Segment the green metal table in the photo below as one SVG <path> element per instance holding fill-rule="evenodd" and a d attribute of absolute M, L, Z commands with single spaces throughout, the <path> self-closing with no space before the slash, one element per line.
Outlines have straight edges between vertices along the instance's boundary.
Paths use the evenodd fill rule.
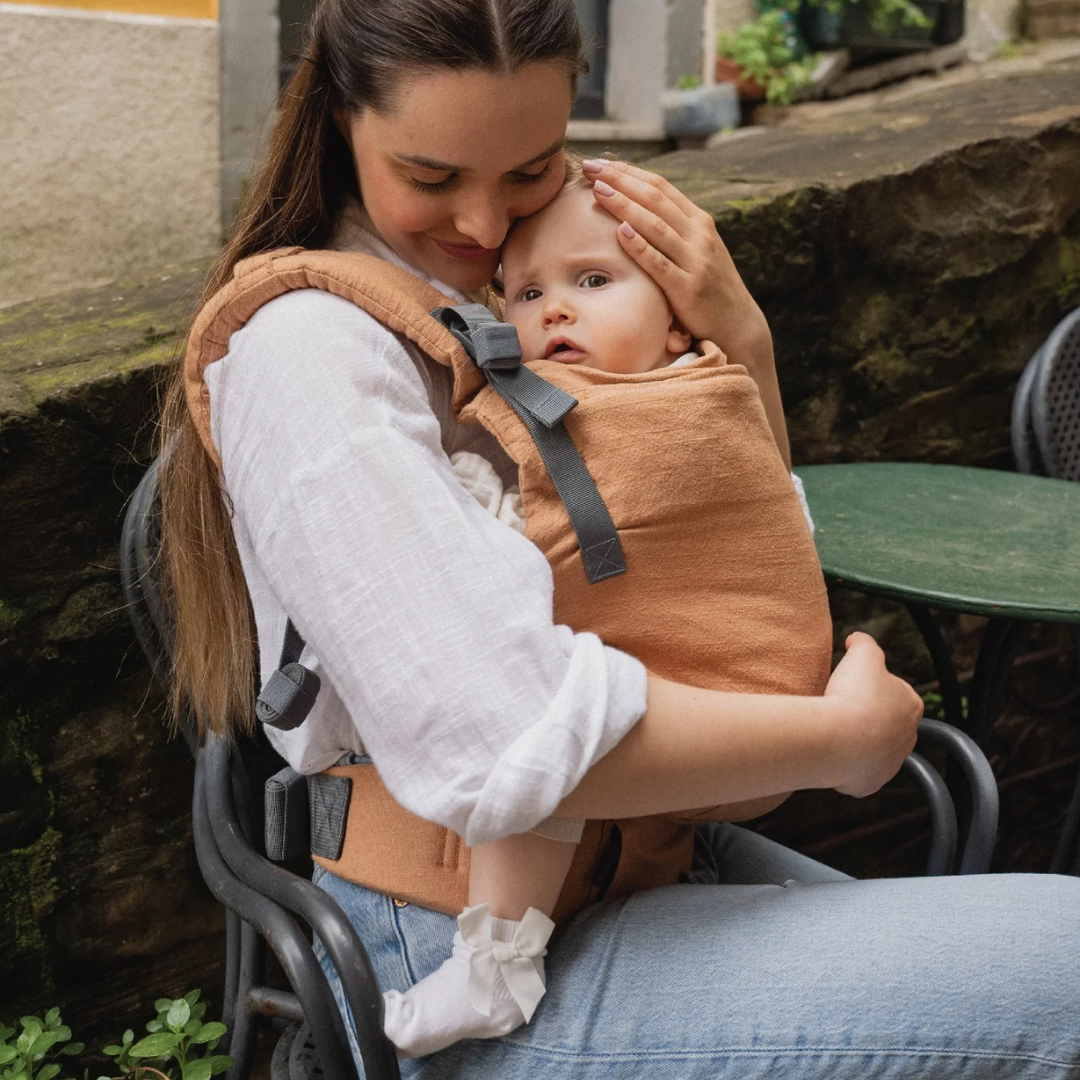
<path fill-rule="evenodd" d="M 907 606 L 928 646 L 941 687 L 946 720 L 979 740 L 992 724 L 999 707 L 1021 621 L 1056 621 L 1080 625 L 1080 484 L 1020 474 L 947 465 L 864 463 L 799 467 L 796 471 L 803 481 L 816 528 L 815 541 L 826 579 L 857 590 L 898 599 Z M 969 691 L 966 718 L 953 660 L 930 611 L 932 607 L 989 617 Z M 1069 812 L 1080 820 L 1080 794 Z"/>
<path fill-rule="evenodd" d="M 1018 620 L 1080 623 L 1080 484 L 1007 472 L 945 465 L 867 463 L 800 467 L 796 471 L 802 479 L 816 527 L 815 542 L 826 578 L 861 591 L 895 598 L 908 605 L 925 637 L 941 681 L 948 721 L 979 735 L 993 700 L 985 695 L 997 673 L 987 669 L 989 651 L 998 655 Z M 979 614 L 991 620 L 980 652 L 967 723 L 963 720 L 950 657 L 926 611 L 929 607 Z"/>

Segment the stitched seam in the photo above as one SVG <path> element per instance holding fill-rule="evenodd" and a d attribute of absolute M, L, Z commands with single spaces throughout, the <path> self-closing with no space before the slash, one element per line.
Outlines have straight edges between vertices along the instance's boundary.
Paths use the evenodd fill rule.
<path fill-rule="evenodd" d="M 1036 1054 L 974 1050 L 816 1047 L 752 1048 L 692 1050 L 655 1050 L 645 1049 L 617 1053 L 595 1052 L 590 1053 L 528 1043 L 518 1043 L 512 1035 L 497 1040 L 515 1048 L 540 1056 L 546 1056 L 563 1060 L 624 1062 L 693 1059 L 699 1060 L 736 1058 L 801 1057 L 806 1055 L 853 1057 L 878 1056 L 905 1058 L 973 1058 L 981 1060 L 1010 1061 L 1027 1061 L 1068 1069 L 1073 1068 L 1074 1062 Z"/>
<path fill-rule="evenodd" d="M 400 917 L 402 909 L 397 908 L 390 897 L 384 897 L 383 902 L 391 916 L 395 934 L 397 938 L 401 963 L 410 986 L 415 984 L 419 981 L 412 966 L 404 933 L 400 923 Z"/>

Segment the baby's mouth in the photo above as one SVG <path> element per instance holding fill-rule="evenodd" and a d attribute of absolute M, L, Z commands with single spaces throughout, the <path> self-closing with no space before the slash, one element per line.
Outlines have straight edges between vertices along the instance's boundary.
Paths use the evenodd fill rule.
<path fill-rule="evenodd" d="M 582 350 L 570 339 L 563 337 L 558 337 L 549 341 L 545 351 L 544 358 L 563 363 L 575 363 L 585 359 L 586 353 Z"/>

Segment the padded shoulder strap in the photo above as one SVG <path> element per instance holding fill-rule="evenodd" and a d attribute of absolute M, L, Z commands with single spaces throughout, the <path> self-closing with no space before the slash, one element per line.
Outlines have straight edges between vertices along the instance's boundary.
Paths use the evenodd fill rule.
<path fill-rule="evenodd" d="M 212 460 L 220 467 L 220 459 L 210 437 L 209 398 L 203 375 L 207 366 L 226 355 L 231 335 L 245 325 L 258 309 L 274 298 L 297 289 L 319 288 L 356 304 L 394 332 L 405 335 L 434 360 L 453 369 L 455 378 L 454 407 L 457 411 L 484 383 L 483 376 L 451 333 L 427 314 L 434 308 L 450 302 L 443 294 L 412 274 L 375 257 L 356 252 L 312 251 L 301 248 L 287 248 L 261 254 L 236 264 L 233 277 L 201 310 L 192 328 L 185 358 L 185 381 L 188 404 L 199 434 Z"/>

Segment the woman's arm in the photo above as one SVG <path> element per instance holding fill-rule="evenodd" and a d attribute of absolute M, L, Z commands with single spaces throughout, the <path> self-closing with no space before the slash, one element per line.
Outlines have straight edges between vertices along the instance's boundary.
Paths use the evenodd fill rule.
<path fill-rule="evenodd" d="M 768 696 L 700 690 L 650 676 L 648 708 L 643 718 L 586 776 L 559 808 L 560 815 L 613 818 L 668 812 L 809 788 L 833 788 L 857 797 L 873 793 L 899 770 L 905 756 L 913 750 L 923 702 L 908 685 L 887 671 L 880 647 L 866 634 L 854 634 L 847 640 L 848 652 L 832 676 L 823 697 Z"/>
<path fill-rule="evenodd" d="M 766 414 L 785 465 L 790 469 L 790 451 L 776 373 L 771 334 L 764 316 L 743 282 L 709 214 L 698 207 L 664 178 L 623 162 L 594 159 L 582 163 L 586 176 L 593 181 L 596 200 L 623 223 L 618 234 L 623 248 L 654 278 L 668 298 L 675 313 L 694 337 L 714 341 L 733 363 L 744 365 L 758 385 Z"/>

